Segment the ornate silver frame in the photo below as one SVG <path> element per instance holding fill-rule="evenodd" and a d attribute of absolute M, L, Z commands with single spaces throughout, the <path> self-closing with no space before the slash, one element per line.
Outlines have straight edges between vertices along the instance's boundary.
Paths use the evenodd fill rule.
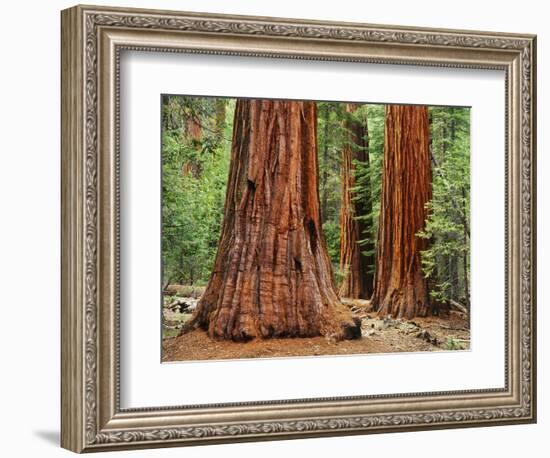
<path fill-rule="evenodd" d="M 536 416 L 536 334 L 535 315 L 536 293 L 536 164 L 535 160 L 536 36 L 526 35 L 342 23 L 85 6 L 78 6 L 62 11 L 62 404 L 61 445 L 75 452 L 368 433 L 535 422 Z M 506 387 L 502 389 L 314 399 L 122 410 L 119 405 L 118 340 L 118 74 L 120 51 L 124 49 L 167 52 L 184 52 L 358 62 L 505 70 L 506 77 L 506 253 Z"/>

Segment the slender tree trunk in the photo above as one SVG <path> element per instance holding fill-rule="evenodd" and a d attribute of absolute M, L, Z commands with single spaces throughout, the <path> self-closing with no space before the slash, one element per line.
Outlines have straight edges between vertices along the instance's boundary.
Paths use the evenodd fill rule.
<path fill-rule="evenodd" d="M 465 299 L 468 311 L 470 313 L 470 297 L 469 278 L 469 274 L 468 253 L 464 250 L 463 259 L 463 267 L 464 287 Z M 469 242 L 469 236 L 470 236 L 467 225 L 463 225 L 463 241 L 465 245 Z M 461 189 L 463 201 L 464 202 L 466 201 L 466 192 L 463 186 Z M 464 204 L 463 210 L 466 215 L 466 209 Z"/>
<path fill-rule="evenodd" d="M 187 134 L 190 138 L 193 144 L 196 149 L 200 149 L 201 143 L 202 134 L 202 130 L 200 120 L 194 117 L 195 116 L 190 116 L 187 120 L 185 128 Z"/>
<path fill-rule="evenodd" d="M 424 229 L 427 216 L 426 204 L 431 198 L 432 174 L 430 161 L 428 112 L 427 107 L 415 106 L 387 105 L 386 110 L 384 159 L 380 218 L 378 239 L 375 283 L 372 301 L 380 314 L 411 319 L 415 316 L 426 316 L 430 310 L 427 281 L 422 272 L 420 252 L 426 248 L 427 242 L 415 234 Z"/>
<path fill-rule="evenodd" d="M 196 114 L 194 114 L 188 118 L 184 126 L 183 133 L 185 135 L 190 139 L 192 146 L 199 154 L 202 148 L 202 130 L 200 122 Z M 191 175 L 196 178 L 201 175 L 200 164 L 196 161 L 187 160 L 182 165 L 181 172 L 183 176 Z"/>
<path fill-rule="evenodd" d="M 214 268 L 208 285 L 186 330 L 196 327 L 206 330 L 212 338 L 244 341 L 258 337 L 298 337 L 325 335 L 339 339 L 360 337 L 360 322 L 353 319 L 348 309 L 339 300 L 335 290 L 331 268 L 321 224 L 319 199 L 316 127 L 316 105 L 312 102 L 257 100 L 238 100 L 236 105 L 231 163 L 226 197 L 224 222 Z"/>
<path fill-rule="evenodd" d="M 327 189 L 328 173 L 328 157 L 329 159 L 328 148 L 329 143 L 328 140 L 329 130 L 330 112 L 330 108 L 328 104 L 325 104 L 325 107 L 323 115 L 324 119 L 323 142 L 323 172 L 321 178 L 321 217 L 323 222 L 326 221 L 328 213 L 328 193 Z"/>
<path fill-rule="evenodd" d="M 368 142 L 368 130 L 366 119 L 361 122 L 350 117 L 345 120 L 345 127 L 349 133 L 348 141 L 342 149 L 342 195 L 340 213 L 340 269 L 346 273 L 339 292 L 340 297 L 367 299 L 371 298 L 373 285 L 373 275 L 369 271 L 373 264 L 373 256 L 364 254 L 365 251 L 372 251 L 372 245 L 366 246 L 360 246 L 358 242 L 366 236 L 371 237 L 372 223 L 369 219 L 372 209 L 369 190 L 358 201 L 353 189 L 356 185 L 356 169 L 355 162 L 360 160 L 367 168 L 369 163 Z M 346 104 L 346 112 L 350 115 L 357 110 L 358 104 Z M 369 182 L 363 184 L 368 188 Z M 367 219 L 356 219 L 360 216 Z"/>
<path fill-rule="evenodd" d="M 459 268 L 459 258 L 456 254 L 449 256 L 449 267 L 450 291 L 450 295 L 453 300 L 458 301 L 459 299 L 459 293 L 461 289 L 460 281 Z M 454 145 L 456 138 L 456 131 L 454 114 L 454 110 L 452 107 L 450 110 L 451 119 L 450 120 L 450 143 L 454 150 Z"/>
<path fill-rule="evenodd" d="M 226 124 L 226 107 L 227 103 L 226 99 L 218 98 L 215 103 L 215 116 L 216 120 L 215 137 L 216 142 L 218 145 L 222 143 L 225 128 Z"/>
<path fill-rule="evenodd" d="M 163 95 L 161 101 L 162 99 L 162 125 L 163 131 L 164 131 L 170 128 L 171 121 L 170 117 L 171 113 L 168 109 L 170 100 L 168 95 Z"/>
<path fill-rule="evenodd" d="M 458 301 L 458 298 L 460 289 L 459 266 L 459 258 L 455 255 L 450 255 L 448 258 L 448 268 L 449 276 L 448 276 L 450 283 L 450 291 L 449 291 L 451 299 Z"/>

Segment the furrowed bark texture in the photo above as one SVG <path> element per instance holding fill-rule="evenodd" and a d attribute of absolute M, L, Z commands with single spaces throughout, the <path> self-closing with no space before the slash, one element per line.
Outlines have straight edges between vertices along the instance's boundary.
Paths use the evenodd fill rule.
<path fill-rule="evenodd" d="M 421 268 L 420 252 L 426 248 L 427 241 L 415 235 L 424 229 L 427 216 L 426 204 L 431 198 L 432 177 L 429 148 L 429 128 L 427 107 L 388 105 L 386 109 L 384 158 L 380 217 L 378 239 L 375 284 L 372 302 L 381 315 L 411 318 L 415 316 L 426 316 L 430 310 L 427 282 Z"/>
<path fill-rule="evenodd" d="M 370 299 L 373 289 L 373 275 L 369 270 L 374 264 L 373 256 L 363 254 L 368 250 L 372 250 L 373 246 L 360 246 L 358 242 L 364 238 L 369 225 L 369 220 L 362 219 L 358 220 L 358 216 L 365 217 L 371 213 L 372 208 L 368 193 L 360 200 L 354 199 L 355 195 L 353 189 L 356 185 L 356 170 L 355 161 L 360 161 L 368 166 L 369 157 L 368 148 L 368 130 L 366 120 L 360 121 L 349 118 L 345 122 L 345 126 L 349 134 L 349 140 L 342 149 L 342 196 L 340 212 L 340 269 L 346 273 L 339 291 L 339 297 L 345 297 L 363 299 Z M 347 113 L 354 113 L 359 106 L 355 104 L 346 104 Z"/>
<path fill-rule="evenodd" d="M 303 337 L 321 335 L 333 336 L 338 339 L 360 337 L 360 323 L 352 319 L 350 312 L 339 300 L 336 293 L 324 237 L 321 229 L 316 142 L 316 105 L 312 102 L 260 100 L 237 100 L 235 114 L 232 153 L 225 207 L 225 216 L 217 255 L 211 279 L 186 330 L 195 327 L 205 329 L 212 338 L 244 341 L 258 337 Z"/>

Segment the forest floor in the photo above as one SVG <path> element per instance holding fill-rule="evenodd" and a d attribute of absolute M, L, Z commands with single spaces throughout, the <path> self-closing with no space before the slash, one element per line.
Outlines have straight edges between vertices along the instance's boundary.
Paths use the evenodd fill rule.
<path fill-rule="evenodd" d="M 355 340 L 335 341 L 324 337 L 302 338 L 287 338 L 257 339 L 244 343 L 229 341 L 217 341 L 210 339 L 203 330 L 194 330 L 183 335 L 177 336 L 179 329 L 189 318 L 199 299 L 195 297 L 167 298 L 164 310 L 162 362 L 197 360 L 214 360 L 256 358 L 274 358 L 298 356 L 364 354 L 381 353 L 465 350 L 470 349 L 470 335 L 468 318 L 462 313 L 452 310 L 447 314 L 411 320 L 385 318 L 381 318 L 368 311 L 369 305 L 368 301 L 343 300 L 350 308 L 353 314 L 361 319 L 362 337 Z M 170 307 L 174 302 L 180 305 Z"/>

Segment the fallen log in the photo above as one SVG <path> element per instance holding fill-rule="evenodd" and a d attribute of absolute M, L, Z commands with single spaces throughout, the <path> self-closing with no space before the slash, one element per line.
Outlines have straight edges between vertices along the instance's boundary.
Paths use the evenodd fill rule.
<path fill-rule="evenodd" d="M 193 299 L 187 298 L 178 298 L 169 304 L 164 307 L 166 308 L 181 313 L 194 310 L 196 307 L 197 301 Z"/>
<path fill-rule="evenodd" d="M 463 305 L 451 299 L 449 301 L 451 308 L 453 308 L 467 315 L 468 313 L 468 309 Z"/>

